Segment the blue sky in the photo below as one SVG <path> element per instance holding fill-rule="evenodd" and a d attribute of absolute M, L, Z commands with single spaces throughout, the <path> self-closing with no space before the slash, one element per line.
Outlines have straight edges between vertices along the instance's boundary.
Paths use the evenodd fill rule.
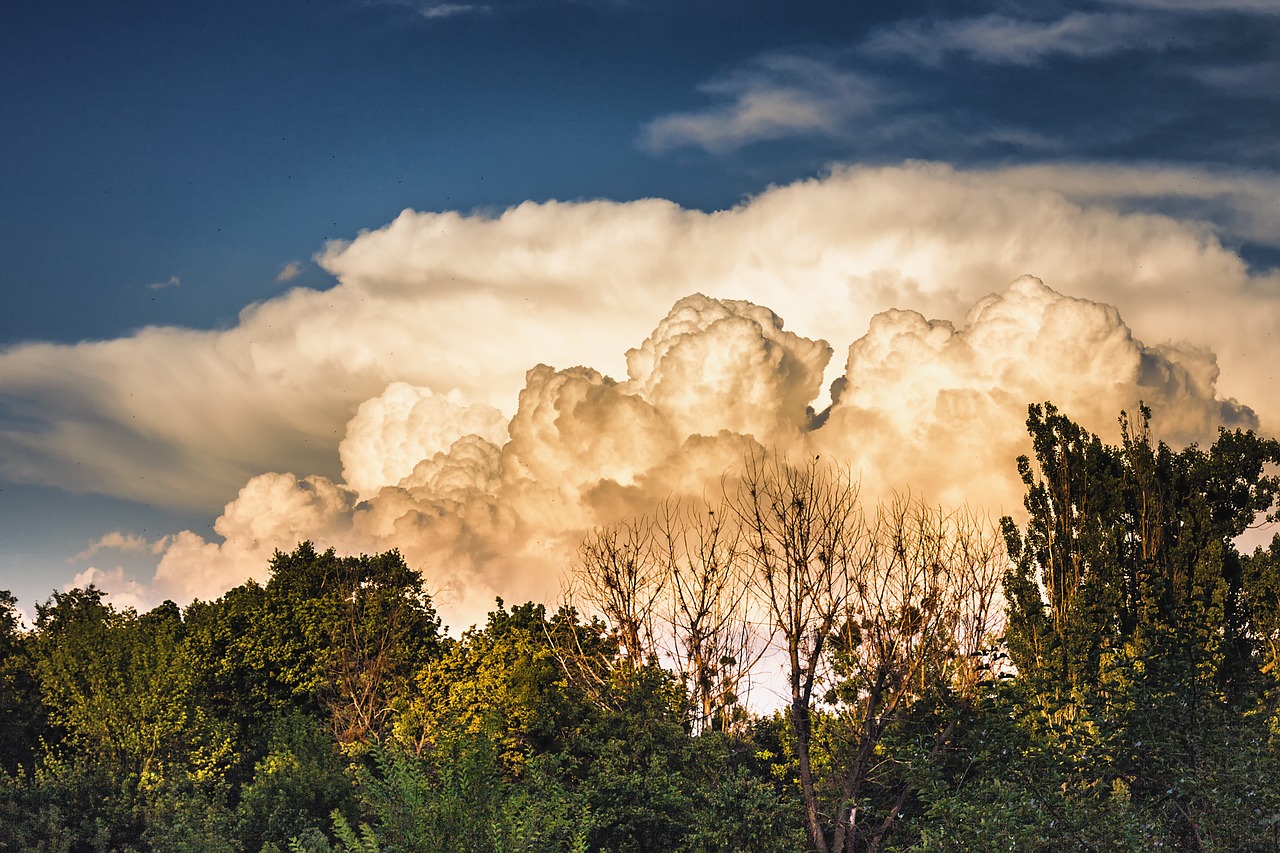
<path fill-rule="evenodd" d="M 392 381 L 464 395 L 514 416 L 522 371 L 545 358 L 579 358 L 621 378 L 623 350 L 639 345 L 684 287 L 762 302 L 771 291 L 796 297 L 786 328 L 831 339 L 834 371 L 875 313 L 893 305 L 960 323 L 974 299 L 1029 271 L 1061 291 L 1118 307 L 1136 337 L 1154 346 L 1168 338 L 1214 352 L 1232 395 L 1264 387 L 1269 376 L 1245 376 L 1246 353 L 1268 353 L 1265 323 L 1280 292 L 1273 268 L 1280 255 L 1280 1 L 1274 0 L 1113 0 L 1090 3 L 849 3 L 686 0 L 495 0 L 491 2 L 284 0 L 273 3 L 10 3 L 0 15 L 0 233 L 5 234 L 0 371 L 0 581 L 29 605 L 93 566 L 139 597 L 217 588 L 160 584 L 152 575 L 181 530 L 215 545 L 214 521 L 242 484 L 268 470 L 341 483 L 343 424 Z M 267 356 L 241 312 L 253 304 L 305 328 L 294 308 L 320 291 L 402 284 L 441 293 L 431 276 L 547 228 L 540 245 L 582 234 L 585 246 L 609 243 L 595 228 L 660 231 L 645 252 L 691 258 L 702 230 L 721 226 L 636 206 L 637 199 L 665 199 L 686 213 L 744 210 L 742 221 L 779 216 L 791 196 L 766 194 L 800 181 L 843 193 L 831 216 L 858 210 L 858 192 L 888 210 L 863 229 L 956 192 L 969 194 L 935 217 L 894 224 L 900 247 L 931 242 L 984 284 L 958 285 L 904 258 L 865 273 L 880 289 L 862 291 L 840 329 L 802 328 L 804 281 L 765 258 L 760 282 L 698 281 L 699 260 L 616 284 L 593 265 L 596 284 L 560 291 L 546 268 L 525 280 L 506 268 L 471 271 L 464 287 L 536 301 L 527 342 L 484 398 L 484 376 L 440 364 L 505 358 L 504 349 L 472 357 L 443 330 L 465 322 L 442 313 L 442 329 L 414 328 L 417 362 L 377 350 L 396 331 L 369 325 L 370 360 L 345 344 L 314 363 L 333 386 L 310 393 Z M 1016 267 L 1052 254 L 1053 216 L 1022 254 L 983 266 L 949 237 L 948 224 L 983 209 L 996 233 L 1043 211 L 1045 194 L 1064 203 L 1062 231 L 1105 220 L 1138 235 L 1113 252 L 1120 271 L 1143 246 L 1193 245 L 1194 263 L 1161 254 L 1171 269 L 1203 269 L 1198 300 L 1180 304 L 1130 273 Z M 453 212 L 476 236 L 405 263 L 426 236 L 398 244 L 392 221 L 426 234 L 455 220 L 397 220 L 403 210 Z M 1263 332 L 1178 324 L 1221 290 L 1235 309 L 1256 304 Z M 567 316 L 608 318 L 606 305 L 637 324 L 569 332 Z M 167 416 L 141 426 L 128 396 L 146 390 Z M 360 319 L 307 325 L 310 334 L 358 335 Z M 582 351 L 539 348 L 544 339 L 595 335 Z M 531 226 L 496 225 L 504 211 L 529 202 Z M 316 341 L 297 340 L 270 357 L 310 352 Z M 641 309 L 621 296 L 652 288 L 654 302 Z M 245 362 L 218 366 L 241 338 Z M 889 170 L 840 182 L 841 169 Z M 647 259 L 620 251 L 618 263 L 636 269 Z M 1242 398 L 1266 429 L 1265 404 Z M 588 206 L 595 199 L 620 203 L 613 212 Z M 188 375 L 204 389 L 174 391 Z M 909 170 L 933 163 L 928 181 Z"/>

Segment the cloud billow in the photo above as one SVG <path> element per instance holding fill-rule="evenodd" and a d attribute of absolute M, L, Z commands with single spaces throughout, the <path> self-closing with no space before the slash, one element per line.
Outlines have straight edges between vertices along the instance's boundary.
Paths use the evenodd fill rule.
<path fill-rule="evenodd" d="M 773 188 L 731 209 L 705 213 L 660 200 L 524 204 L 495 215 L 406 212 L 384 227 L 328 248 L 317 260 L 340 281 L 324 293 L 300 288 L 246 309 L 235 327 L 215 332 L 155 327 L 118 340 L 71 345 L 29 344 L 0 352 L 0 470 L 12 479 L 209 509 L 217 538 L 184 531 L 169 538 L 149 588 L 162 597 L 209 596 L 264 570 L 271 552 L 307 537 L 355 552 L 400 547 L 463 607 L 487 606 L 491 594 L 546 596 L 583 528 L 675 493 L 702 494 L 753 442 L 848 458 L 871 490 L 908 485 L 938 499 L 964 498 L 996 509 L 1016 509 L 1015 454 L 1027 403 L 1051 398 L 1092 428 L 1110 434 L 1118 411 L 1144 399 L 1156 409 L 1158 429 L 1176 441 L 1206 440 L 1219 422 L 1277 429 L 1270 336 L 1280 324 L 1277 275 L 1252 271 L 1202 223 L 1115 210 L 1103 188 L 1083 183 L 1078 169 L 960 171 L 927 163 L 897 167 L 835 169 L 825 177 Z M 1134 196 L 1160 192 L 1187 176 L 1116 168 L 1116 187 Z M 1204 181 L 1217 199 L 1228 183 Z"/>
<path fill-rule="evenodd" d="M 1256 428 L 1254 412 L 1217 394 L 1214 364 L 1203 352 L 1144 346 L 1111 306 L 1061 295 L 1034 278 L 1024 277 L 973 306 L 960 326 L 898 309 L 874 315 L 866 333 L 851 345 L 828 417 L 814 419 L 812 409 L 832 349 L 824 342 L 785 331 L 779 315 L 753 303 L 694 295 L 678 300 L 651 335 L 627 353 L 628 377 L 616 381 L 588 367 L 530 369 L 505 441 L 468 433 L 433 451 L 467 426 L 456 394 L 447 406 L 384 405 L 384 399 L 409 398 L 413 389 L 396 386 L 351 420 L 342 446 L 362 446 L 361 467 L 401 472 L 413 462 L 403 441 L 385 442 L 386 434 L 428 436 L 410 473 L 375 490 L 314 476 L 262 474 L 249 482 L 214 525 L 221 544 L 187 533 L 167 545 L 154 584 L 173 597 L 210 596 L 249 576 L 260 576 L 273 550 L 307 537 L 353 552 L 398 548 L 426 572 L 450 611 L 478 618 L 495 595 L 552 599 L 582 536 L 592 527 L 648 511 L 662 499 L 706 497 L 752 448 L 768 447 L 784 454 L 845 459 L 859 473 L 868 500 L 910 487 L 934 501 L 979 503 L 999 511 L 1015 510 L 1021 489 L 1011 460 L 1026 449 L 1022 426 L 1028 401 L 1052 399 L 1090 428 L 1106 431 L 1121 409 L 1134 410 L 1141 400 L 1156 409 L 1155 429 L 1179 442 L 1209 439 L 1217 426 Z M 436 401 L 424 388 L 418 400 Z"/>
<path fill-rule="evenodd" d="M 675 300 L 695 291 L 767 305 L 804 332 L 835 343 L 849 340 L 878 311 L 903 306 L 955 321 L 978 298 L 1027 271 L 1036 271 L 1064 292 L 1113 304 L 1149 336 L 1196 342 L 1218 354 L 1229 394 L 1251 401 L 1269 397 L 1257 365 L 1269 361 L 1265 340 L 1278 321 L 1273 275 L 1253 274 L 1200 223 L 1113 211 L 1108 204 L 1075 204 L 1070 196 L 1096 197 L 1100 188 L 1079 183 L 1080 169 L 960 171 L 914 163 L 903 167 L 839 169 L 825 178 L 776 187 L 732 209 L 705 214 L 662 201 L 523 204 L 498 215 L 406 212 L 389 225 L 328 249 L 319 260 L 340 282 L 325 292 L 300 288 L 243 310 L 238 325 L 218 332 L 154 326 L 129 337 L 74 345 L 24 344 L 0 352 L 0 472 L 9 479 L 197 508 L 219 508 L 248 478 L 268 469 L 340 474 L 336 446 L 356 409 L 397 381 L 512 412 L 525 372 L 533 364 L 589 364 L 616 376 L 625 369 L 618 339 L 640 341 Z M 1191 175 L 1114 169 L 1109 178 L 1127 194 L 1159 194 Z M 1227 188 L 1207 174 L 1200 182 L 1217 199 Z M 1280 415 L 1263 406 L 1264 422 Z"/>

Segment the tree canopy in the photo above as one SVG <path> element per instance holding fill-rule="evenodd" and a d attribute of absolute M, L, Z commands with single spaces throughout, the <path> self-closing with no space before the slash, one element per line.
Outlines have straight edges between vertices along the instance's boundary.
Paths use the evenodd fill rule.
<path fill-rule="evenodd" d="M 1025 517 L 992 523 L 977 510 L 940 508 L 909 494 L 865 504 L 851 471 L 825 462 L 750 455 L 716 500 L 686 505 L 675 500 L 587 535 L 559 606 L 496 603 L 485 623 L 450 637 L 425 590 L 423 575 L 397 552 L 346 557 L 306 542 L 273 557 L 265 585 L 249 581 L 213 601 L 119 610 L 94 586 L 54 593 L 25 628 L 12 595 L 0 593 L 0 851 L 775 851 L 1111 850 L 1259 851 L 1280 849 L 1280 539 L 1244 554 L 1240 536 L 1275 520 L 1280 499 L 1280 443 L 1243 431 L 1221 431 L 1211 446 L 1174 449 L 1152 437 L 1148 410 L 1122 416 L 1112 445 L 1046 403 L 1029 407 L 1030 455 L 1011 461 L 1025 484 Z"/>

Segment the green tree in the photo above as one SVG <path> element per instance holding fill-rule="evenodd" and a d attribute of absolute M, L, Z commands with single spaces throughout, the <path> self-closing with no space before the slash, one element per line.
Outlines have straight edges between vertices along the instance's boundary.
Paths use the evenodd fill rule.
<path fill-rule="evenodd" d="M 1252 554 L 1241 559 L 1242 594 L 1242 615 L 1248 620 L 1244 631 L 1252 643 L 1260 670 L 1269 679 L 1280 678 L 1280 535 L 1276 535 L 1266 549 L 1260 547 Z"/>
<path fill-rule="evenodd" d="M 396 550 L 372 556 L 339 557 L 332 548 L 320 553 L 307 541 L 289 553 L 277 552 L 270 566 L 271 576 L 265 587 L 250 581 L 211 603 L 194 603 L 187 614 L 191 646 L 199 660 L 200 688 L 220 717 L 235 723 L 246 758 L 237 781 L 247 781 L 254 764 L 266 754 L 272 721 L 298 713 L 327 718 L 338 739 L 360 744 L 382 737 L 413 691 L 416 675 L 441 649 L 441 623 L 424 589 L 421 575 L 407 566 Z"/>
<path fill-rule="evenodd" d="M 532 755 L 555 748 L 586 713 L 584 693 L 566 681 L 551 637 L 582 626 L 567 624 L 576 619 L 566 611 L 547 619 L 545 607 L 529 603 L 506 610 L 500 598 L 484 627 L 468 629 L 461 639 L 422 669 L 417 679 L 418 693 L 397 728 L 398 739 L 418 755 L 428 755 L 439 735 L 458 731 L 474 735 L 490 733 L 497 743 L 502 764 L 517 776 Z"/>
<path fill-rule="evenodd" d="M 270 844 L 285 849 L 290 839 L 328 827 L 335 811 L 349 818 L 355 817 L 355 788 L 347 771 L 348 765 L 326 722 L 305 714 L 296 712 L 273 719 L 268 752 L 255 765 L 252 779 L 242 787 L 235 816 L 238 838 L 246 851 L 259 851 Z"/>
<path fill-rule="evenodd" d="M 410 693 L 417 673 L 438 652 L 441 624 L 424 589 L 422 575 L 407 566 L 397 550 L 372 556 L 338 557 L 333 549 L 318 554 L 310 542 L 304 542 L 289 554 L 277 552 L 273 560 L 262 613 L 267 634 L 278 649 L 279 678 L 298 694 L 318 697 L 330 714 L 335 733 L 343 742 L 367 742 L 379 739 L 388 728 L 389 717 Z"/>
<path fill-rule="evenodd" d="M 1020 532 L 1008 517 L 1003 522 L 1008 550 L 1016 565 L 1005 582 L 1010 604 L 1008 643 L 1020 672 L 1060 689 L 1087 688 L 1097 681 L 1106 655 L 1127 644 L 1144 649 L 1173 643 L 1201 678 L 1223 690 L 1246 673 L 1252 661 L 1247 628 L 1251 617 L 1243 607 L 1241 562 L 1232 540 L 1274 509 L 1280 479 L 1265 472 L 1280 460 L 1280 443 L 1247 432 L 1223 430 L 1208 452 L 1193 445 L 1178 453 L 1162 442 L 1153 445 L 1149 427 L 1150 411 L 1143 406 L 1137 421 L 1121 415 L 1122 445 L 1110 447 L 1047 404 L 1030 407 L 1028 423 L 1037 463 L 1024 456 L 1017 463 L 1027 489 L 1026 504 L 1030 517 L 1026 530 Z"/>
<path fill-rule="evenodd" d="M 78 754 L 92 757 L 121 777 L 136 778 L 142 787 L 160 782 L 170 771 L 199 780 L 214 780 L 223 769 L 231 751 L 231 740 L 198 702 L 193 664 L 182 643 L 183 625 L 177 606 L 170 601 L 139 617 L 130 610 L 121 612 L 102 602 L 102 592 L 92 587 L 55 594 L 49 603 L 38 606 L 33 651 L 42 694 L 52 724 L 65 733 L 63 745 Z"/>
<path fill-rule="evenodd" d="M 1041 728 L 1075 760 L 1077 777 L 1090 782 L 1100 797 L 1129 796 L 1152 836 L 1187 850 L 1223 849 L 1207 816 L 1224 807 L 1224 790 L 1203 787 L 1197 780 L 1217 777 L 1241 754 L 1231 746 L 1265 691 L 1258 640 L 1267 618 L 1247 578 L 1233 540 L 1259 520 L 1274 512 L 1280 479 L 1267 471 L 1280 461 L 1280 443 L 1247 432 L 1222 430 L 1208 451 L 1192 446 L 1178 452 L 1152 440 L 1145 406 L 1136 421 L 1121 416 L 1121 445 L 1110 447 L 1047 405 L 1031 407 L 1028 423 L 1037 462 L 1019 459 L 1030 519 L 1024 532 L 1004 518 L 1007 547 L 1015 564 L 1004 583 L 1010 607 L 1006 640 L 1021 681 L 1041 708 Z"/>
<path fill-rule="evenodd" d="M 0 772 L 14 774 L 21 767 L 32 770 L 37 759 L 40 740 L 46 733 L 47 722 L 30 652 L 30 635 L 21 630 L 16 598 L 7 591 L 0 591 Z"/>

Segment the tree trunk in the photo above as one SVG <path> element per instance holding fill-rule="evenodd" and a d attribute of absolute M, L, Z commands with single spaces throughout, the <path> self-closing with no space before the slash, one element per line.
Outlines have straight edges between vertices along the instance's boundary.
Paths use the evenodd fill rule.
<path fill-rule="evenodd" d="M 808 703 L 798 694 L 792 699 L 791 716 L 796 742 L 797 759 L 799 764 L 800 778 L 806 816 L 806 822 L 813 847 L 820 853 L 828 853 L 828 846 L 818 807 L 817 796 L 810 760 L 810 746 L 811 724 Z"/>

